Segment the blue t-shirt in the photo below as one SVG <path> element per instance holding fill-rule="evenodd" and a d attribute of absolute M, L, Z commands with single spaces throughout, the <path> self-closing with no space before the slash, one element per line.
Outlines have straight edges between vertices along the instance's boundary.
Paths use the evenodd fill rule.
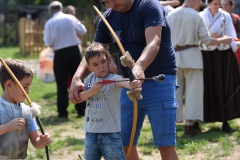
<path fill-rule="evenodd" d="M 145 33 L 145 29 L 152 26 L 162 26 L 161 42 L 159 51 L 152 63 L 148 67 L 145 71 L 145 76 L 149 78 L 155 76 L 159 74 L 170 74 L 175 75 L 177 71 L 175 58 L 174 51 L 171 40 L 171 34 L 170 29 L 163 6 L 159 2 L 158 0 L 134 0 L 133 5 L 129 11 L 123 13 L 110 9 L 105 12 L 104 15 L 106 19 L 109 23 L 117 35 L 125 50 L 129 52 L 134 60 L 137 61 L 146 45 Z M 114 38 L 111 34 L 102 20 L 100 20 L 98 24 L 95 36 L 94 41 L 105 44 L 113 43 L 116 48 L 118 48 L 117 44 Z M 124 77 L 128 77 L 127 73 L 126 68 L 119 63 L 122 74 Z M 119 50 L 119 57 L 122 55 Z"/>

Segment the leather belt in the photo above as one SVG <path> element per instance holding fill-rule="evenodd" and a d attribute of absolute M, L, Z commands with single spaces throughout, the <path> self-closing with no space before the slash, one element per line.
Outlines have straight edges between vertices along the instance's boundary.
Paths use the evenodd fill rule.
<path fill-rule="evenodd" d="M 175 49 L 174 47 L 175 51 L 179 51 L 191 48 L 196 47 L 200 47 L 197 45 L 187 45 L 183 46 L 177 46 Z"/>

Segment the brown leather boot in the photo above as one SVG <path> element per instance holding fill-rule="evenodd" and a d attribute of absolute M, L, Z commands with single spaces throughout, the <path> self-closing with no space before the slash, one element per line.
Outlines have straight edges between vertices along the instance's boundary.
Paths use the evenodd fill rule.
<path fill-rule="evenodd" d="M 184 126 L 184 134 L 185 134 L 189 135 L 194 136 L 198 134 L 198 131 L 193 127 L 195 126 Z"/>
<path fill-rule="evenodd" d="M 194 125 L 193 125 L 198 134 L 201 133 L 202 133 L 202 131 L 200 127 L 199 122 L 194 122 Z"/>

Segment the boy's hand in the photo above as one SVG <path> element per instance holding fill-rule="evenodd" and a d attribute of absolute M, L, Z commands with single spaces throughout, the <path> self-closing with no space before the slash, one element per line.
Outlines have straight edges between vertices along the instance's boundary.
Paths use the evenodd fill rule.
<path fill-rule="evenodd" d="M 45 133 L 45 135 L 40 135 L 40 143 L 45 146 L 47 146 L 51 144 L 51 135 L 49 133 Z"/>
<path fill-rule="evenodd" d="M 95 82 L 91 89 L 95 94 L 99 92 L 103 87 L 104 86 L 102 81 L 99 81 Z"/>
<path fill-rule="evenodd" d="M 25 124 L 25 120 L 22 118 L 16 118 L 12 120 L 7 124 L 8 130 L 8 132 L 11 132 L 17 130 L 22 130 L 23 129 Z"/>

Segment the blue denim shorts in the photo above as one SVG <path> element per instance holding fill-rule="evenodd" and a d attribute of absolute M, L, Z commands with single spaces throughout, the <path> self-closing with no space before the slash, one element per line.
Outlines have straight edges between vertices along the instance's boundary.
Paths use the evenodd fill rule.
<path fill-rule="evenodd" d="M 165 75 L 166 78 L 164 82 L 157 82 L 153 80 L 149 80 L 144 82 L 142 88 L 142 93 L 143 99 L 138 100 L 138 114 L 137 127 L 134 141 L 134 145 L 137 145 L 140 134 L 141 129 L 146 115 L 148 116 L 151 126 L 154 140 L 154 145 L 160 147 L 164 147 L 176 145 L 176 111 L 177 107 L 176 94 L 176 75 Z M 133 115 L 133 103 L 128 97 L 126 93 L 128 89 L 123 88 L 121 92 L 120 102 L 121 108 L 121 136 L 124 146 L 128 146 L 129 144 L 132 129 Z"/>
<path fill-rule="evenodd" d="M 102 156 L 106 160 L 124 160 L 126 159 L 125 156 L 122 141 L 119 133 L 91 133 L 87 132 L 86 135 L 85 140 L 84 159 L 87 160 L 100 160 Z"/>

